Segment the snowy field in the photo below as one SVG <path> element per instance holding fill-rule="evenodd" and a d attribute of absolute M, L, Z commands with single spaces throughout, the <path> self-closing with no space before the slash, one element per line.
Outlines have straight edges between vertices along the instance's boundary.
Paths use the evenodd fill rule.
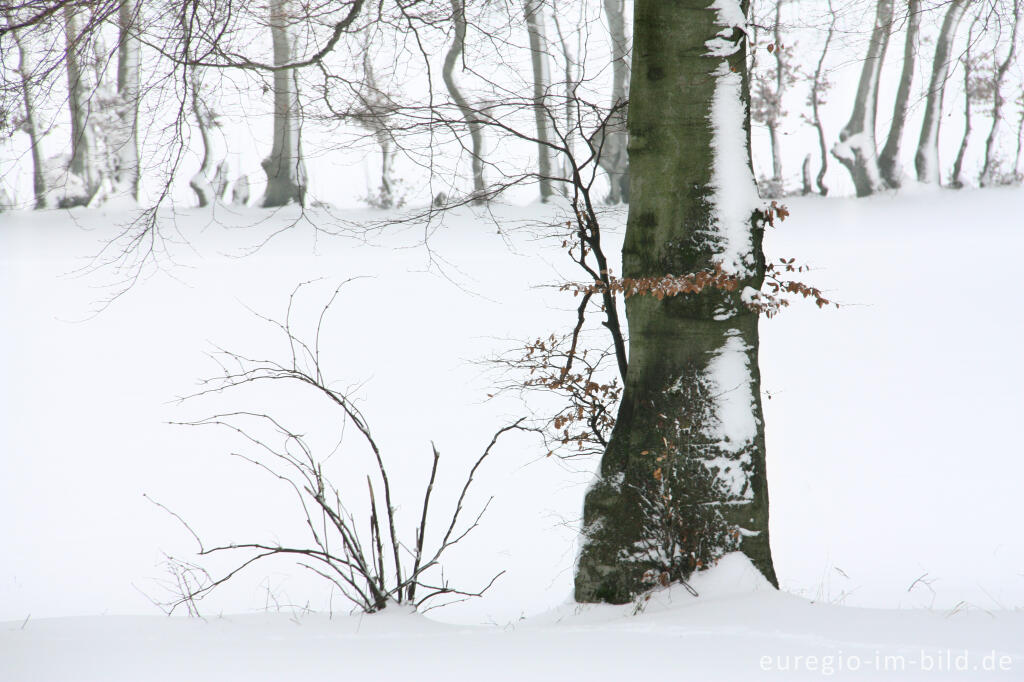
<path fill-rule="evenodd" d="M 110 269 L 79 272 L 128 217 L 103 211 L 14 213 L 0 215 L 0 318 L 3 329 L 0 380 L 0 680 L 507 679 L 819 679 L 1024 679 L 1024 562 L 1021 419 L 1024 408 L 1024 310 L 1019 303 L 1024 203 L 1021 190 L 914 191 L 895 197 L 787 200 L 792 216 L 768 236 L 766 251 L 815 266 L 805 277 L 844 305 L 837 311 L 797 305 L 761 325 L 773 549 L 783 593 L 767 590 L 736 556 L 695 580 L 700 600 L 678 591 L 659 593 L 643 608 L 570 606 L 575 529 L 594 460 L 553 461 L 525 435 L 504 439 L 480 473 L 469 505 L 476 509 L 495 496 L 479 528 L 446 559 L 445 577 L 470 589 L 506 571 L 485 597 L 419 615 L 356 616 L 320 581 L 287 563 L 258 565 L 200 605 L 205 620 L 164 619 L 150 600 L 165 601 L 163 553 L 194 559 L 195 544 L 182 526 L 143 494 L 183 515 L 207 543 L 287 540 L 302 531 L 287 490 L 229 454 L 239 446 L 229 433 L 172 425 L 243 405 L 276 411 L 331 444 L 340 437 L 295 395 L 269 392 L 176 402 L 219 369 L 207 354 L 217 346 L 259 357 L 281 356 L 279 332 L 252 312 L 281 320 L 296 284 L 315 279 L 297 298 L 292 318 L 309 333 L 333 288 L 350 277 L 320 334 L 326 369 L 339 386 L 351 386 L 394 469 L 399 500 L 416 495 L 429 471 L 431 440 L 443 454 L 437 500 L 448 499 L 493 432 L 523 412 L 513 395 L 486 400 L 496 376 L 481 359 L 565 327 L 574 315 L 572 298 L 544 285 L 578 277 L 556 242 L 535 238 L 535 225 L 557 220 L 557 209 L 496 207 L 493 215 L 449 214 L 422 247 L 423 228 L 395 226 L 360 239 L 317 232 L 293 207 L 275 214 L 255 209 L 180 212 L 166 237 L 158 268 L 96 315 L 96 304 L 120 290 Z M 605 217 L 616 255 L 624 213 Z M 352 433 L 341 438 L 342 457 L 360 456 Z M 384 214 L 352 211 L 342 217 L 359 224 Z"/>

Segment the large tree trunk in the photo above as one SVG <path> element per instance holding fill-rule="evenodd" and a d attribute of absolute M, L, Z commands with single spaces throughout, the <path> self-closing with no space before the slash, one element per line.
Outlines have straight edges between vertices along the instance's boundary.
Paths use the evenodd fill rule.
<path fill-rule="evenodd" d="M 306 170 L 302 156 L 301 135 L 301 117 L 298 74 L 296 69 L 283 69 L 274 71 L 274 123 L 271 155 L 262 161 L 262 165 L 267 178 L 267 184 L 262 203 L 263 207 L 279 207 L 294 202 L 305 205 L 307 182 Z M 288 0 L 270 0 L 270 24 L 273 47 L 274 65 L 281 66 L 290 63 L 294 55 L 293 37 L 291 33 L 291 21 L 288 14 Z"/>
<path fill-rule="evenodd" d="M 119 130 L 113 140 L 115 147 L 113 151 L 114 165 L 111 180 L 113 194 L 138 198 L 140 170 L 138 148 L 138 115 L 140 99 L 140 72 L 139 5 L 132 0 L 122 0 L 118 8 L 119 41 L 118 46 L 117 91 Z"/>
<path fill-rule="evenodd" d="M 442 74 L 447 90 L 458 108 L 469 129 L 472 147 L 472 156 L 471 163 L 475 198 L 473 203 L 478 204 L 483 203 L 486 191 L 483 163 L 483 137 L 482 124 L 478 120 L 477 115 L 464 97 L 455 80 L 454 72 L 456 63 L 463 51 L 467 28 L 464 0 L 450 0 L 452 9 L 452 19 L 455 30 L 454 40 L 445 57 Z"/>
<path fill-rule="evenodd" d="M 832 153 L 849 171 L 855 187 L 857 196 L 867 196 L 887 188 L 879 170 L 875 132 L 879 79 L 892 27 L 893 15 L 893 0 L 878 0 L 875 23 L 870 40 L 867 56 L 864 61 L 852 115 L 850 120 L 840 133 L 840 142 L 833 146 Z"/>
<path fill-rule="evenodd" d="M 630 84 L 629 52 L 630 42 L 626 32 L 625 9 L 624 0 L 603 0 L 604 13 L 608 24 L 612 50 L 612 69 L 613 77 L 611 97 L 611 115 L 606 126 L 600 130 L 594 141 L 600 148 L 599 165 L 608 175 L 610 188 L 607 202 L 613 204 L 630 202 L 630 175 L 628 151 L 627 108 Z"/>
<path fill-rule="evenodd" d="M 952 59 L 951 50 L 958 26 L 967 6 L 967 0 L 952 0 L 947 9 L 936 45 L 924 116 L 918 148 L 915 157 L 915 164 L 918 180 L 923 183 L 940 184 L 940 171 L 938 157 L 938 146 L 944 91 Z"/>
<path fill-rule="evenodd" d="M 533 104 L 537 135 L 539 188 L 542 203 L 547 203 L 552 195 L 552 171 L 548 117 L 550 113 L 546 103 L 546 95 L 550 80 L 543 13 L 543 6 L 539 0 L 524 0 L 523 6 L 530 48 L 533 80 Z"/>
<path fill-rule="evenodd" d="M 18 50 L 19 61 L 18 66 L 25 112 L 25 131 L 29 136 L 33 175 L 34 208 L 39 209 L 45 208 L 47 204 L 46 187 L 40 138 L 36 107 L 31 85 L 31 71 L 28 61 L 28 52 L 18 31 L 12 28 L 10 32 Z M 9 24 L 12 23 L 9 14 L 6 18 Z"/>
<path fill-rule="evenodd" d="M 994 100 L 993 105 L 992 123 L 986 143 L 983 169 L 981 173 L 980 183 L 983 188 L 999 182 L 997 176 L 999 160 L 996 156 L 996 146 L 999 128 L 1003 119 L 1004 93 L 1005 81 L 1008 70 L 1014 60 L 1020 19 L 1022 0 L 1014 0 L 1014 7 L 1012 25 L 1008 51 L 1005 59 L 999 64 L 995 74 L 995 85 L 993 95 Z"/>
<path fill-rule="evenodd" d="M 74 7 L 68 3 L 64 8 L 66 46 L 65 51 L 65 62 L 68 84 L 68 103 L 71 125 L 70 159 L 68 169 L 81 183 L 81 187 L 75 188 L 75 193 L 67 195 L 60 203 L 65 207 L 86 205 L 98 189 L 100 177 L 95 168 L 95 145 L 89 125 L 89 105 L 79 53 L 86 39 L 79 34 L 79 18 Z"/>
<path fill-rule="evenodd" d="M 768 498 L 758 364 L 758 316 L 742 304 L 743 291 L 759 290 L 763 276 L 762 224 L 749 156 L 749 99 L 744 40 L 745 2 L 720 0 L 713 9 L 706 0 L 636 0 L 630 117 L 631 200 L 623 254 L 623 276 L 637 278 L 684 274 L 720 267 L 741 281 L 736 291 L 708 288 L 702 293 L 663 297 L 636 295 L 626 299 L 629 334 L 629 358 L 620 413 L 598 475 L 585 500 L 583 537 L 576 578 L 576 600 L 624 603 L 655 580 L 681 580 L 735 548 L 744 552 L 772 583 L 776 583 L 768 535 Z"/>
<path fill-rule="evenodd" d="M 907 0 L 907 22 L 902 73 L 896 96 L 893 117 L 886 142 L 879 157 L 879 166 L 883 179 L 891 188 L 899 188 L 902 184 L 903 169 L 900 160 L 903 133 L 909 108 L 910 96 L 919 44 L 921 17 L 920 0 Z"/>

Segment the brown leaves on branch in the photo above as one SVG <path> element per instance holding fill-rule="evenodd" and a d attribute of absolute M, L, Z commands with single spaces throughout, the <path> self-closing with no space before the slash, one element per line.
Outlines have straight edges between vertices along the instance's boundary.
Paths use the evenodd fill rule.
<path fill-rule="evenodd" d="M 499 389 L 553 394 L 559 397 L 559 409 L 538 421 L 531 429 L 543 438 L 548 456 L 571 457 L 601 453 L 604 449 L 615 422 L 616 407 L 621 396 L 622 385 L 608 370 L 608 361 L 614 353 L 610 350 L 582 349 L 573 346 L 574 335 L 560 337 L 553 334 L 545 338 L 539 338 L 502 357 L 492 359 L 491 363 L 512 371 L 514 379 Z"/>
<path fill-rule="evenodd" d="M 739 286 L 739 280 L 723 271 L 721 265 L 716 265 L 714 269 L 701 271 L 684 275 L 665 275 L 658 277 L 630 278 L 619 278 L 612 275 L 607 275 L 608 284 L 598 279 L 591 283 L 565 283 L 559 289 L 563 291 L 572 291 L 574 295 L 590 293 L 602 293 L 607 290 L 613 293 L 622 293 L 625 298 L 635 295 L 651 295 L 660 300 L 668 296 L 691 293 L 697 294 L 708 288 L 712 288 L 733 291 Z"/>

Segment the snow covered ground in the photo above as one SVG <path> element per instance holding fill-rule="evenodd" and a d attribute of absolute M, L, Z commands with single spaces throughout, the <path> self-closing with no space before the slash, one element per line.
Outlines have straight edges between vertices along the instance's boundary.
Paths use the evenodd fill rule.
<path fill-rule="evenodd" d="M 522 410 L 512 397 L 486 400 L 494 375 L 476 361 L 521 341 L 561 329 L 572 316 L 572 298 L 540 285 L 578 277 L 555 243 L 534 239 L 527 223 L 552 219 L 550 209 L 498 207 L 496 220 L 466 212 L 446 217 L 424 249 L 419 228 L 393 227 L 363 240 L 328 236 L 301 219 L 253 254 L 250 249 L 296 219 L 295 213 L 185 211 L 178 215 L 162 266 L 96 316 L 93 307 L 118 287 L 109 269 L 75 276 L 126 217 L 91 211 L 0 215 L 0 382 L 0 680 L 275 679 L 633 679 L 649 674 L 731 680 L 842 677 L 876 679 L 1023 679 L 1024 668 L 1024 550 L 1020 416 L 1024 410 L 1024 309 L 1019 304 L 1024 196 L 1019 190 L 914 192 L 893 197 L 787 200 L 793 215 L 768 237 L 769 257 L 793 257 L 816 268 L 805 277 L 845 305 L 837 311 L 798 305 L 762 324 L 761 362 L 766 413 L 774 554 L 784 594 L 760 589 L 735 556 L 698 581 L 699 601 L 677 591 L 657 595 L 637 617 L 630 607 L 569 607 L 575 526 L 594 461 L 554 462 L 528 437 L 505 440 L 481 474 L 471 506 L 496 496 L 480 528 L 450 556 L 445 572 L 452 582 L 474 587 L 507 570 L 486 597 L 428 613 L 354 617 L 324 585 L 284 563 L 257 567 L 204 604 L 205 622 L 156 617 L 164 552 L 187 558 L 195 545 L 176 521 L 142 497 L 144 493 L 184 515 L 208 542 L 285 539 L 299 532 L 291 500 L 274 481 L 227 455 L 239 445 L 226 434 L 166 424 L 203 416 L 233 400 L 175 403 L 218 369 L 205 354 L 215 345 L 259 356 L 282 352 L 276 331 L 249 311 L 280 319 L 296 283 L 323 278 L 305 288 L 293 314 L 308 330 L 333 287 L 352 276 L 322 334 L 330 375 L 353 388 L 385 451 L 397 463 L 399 499 L 418 490 L 429 469 L 430 440 L 442 451 L 441 500 L 496 429 Z M 285 395 L 242 396 L 314 425 L 318 414 Z M 343 214 L 357 223 L 382 216 L 370 211 Z"/>

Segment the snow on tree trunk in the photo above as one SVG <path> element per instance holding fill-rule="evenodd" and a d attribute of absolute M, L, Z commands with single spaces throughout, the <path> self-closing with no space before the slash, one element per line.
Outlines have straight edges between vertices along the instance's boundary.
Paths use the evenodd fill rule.
<path fill-rule="evenodd" d="M 915 157 L 915 164 L 918 180 L 923 183 L 940 184 L 940 171 L 938 157 L 938 146 L 944 91 L 952 60 L 951 51 L 957 28 L 967 7 L 967 0 L 951 0 L 946 12 L 936 45 L 924 116 L 918 148 Z"/>
<path fill-rule="evenodd" d="M 867 196 L 887 188 L 879 170 L 875 133 L 879 79 L 892 27 L 893 13 L 893 0 L 878 0 L 875 22 L 863 66 L 851 119 L 840 132 L 840 140 L 832 149 L 832 153 L 849 171 L 858 196 Z"/>
<path fill-rule="evenodd" d="M 22 95 L 25 112 L 24 130 L 29 135 L 32 164 L 33 188 L 34 196 L 34 208 L 41 209 L 47 207 L 47 193 L 36 107 L 31 85 L 32 75 L 28 60 L 28 52 L 18 30 L 9 29 L 18 50 L 19 61 L 18 70 L 21 82 Z M 9 14 L 6 18 L 10 25 L 11 21 Z"/>
<path fill-rule="evenodd" d="M 232 204 L 238 206 L 246 206 L 250 198 L 250 184 L 248 179 L 248 175 L 241 175 L 235 182 L 232 191 Z"/>
<path fill-rule="evenodd" d="M 71 135 L 68 186 L 60 203 L 63 207 L 86 205 L 98 189 L 100 176 L 95 167 L 95 146 L 91 130 L 88 123 L 89 113 L 89 104 L 86 85 L 80 59 L 80 52 L 87 39 L 80 34 L 76 8 L 69 4 L 64 6 L 65 34 L 65 62 L 68 84 L 68 103 L 71 125 Z"/>
<path fill-rule="evenodd" d="M 745 49 L 745 3 L 731 0 L 674 0 L 636 0 L 630 117 L 631 199 L 623 255 L 623 276 L 633 278 L 683 274 L 719 267 L 741 280 L 738 290 L 708 289 L 701 293 L 663 297 L 636 295 L 626 299 L 629 334 L 629 358 L 620 412 L 596 480 L 586 495 L 575 595 L 578 601 L 625 602 L 655 581 L 684 579 L 728 552 L 739 548 L 775 584 L 768 534 L 768 498 L 758 362 L 758 316 L 743 304 L 744 298 L 760 288 L 764 273 L 763 222 L 749 156 L 749 97 Z"/>
<path fill-rule="evenodd" d="M 999 183 L 998 170 L 999 159 L 996 157 L 998 133 L 1003 117 L 1005 81 L 1009 68 L 1013 62 L 1016 54 L 1016 47 L 1021 10 L 1022 0 L 1014 0 L 1011 33 L 1007 55 L 997 68 L 994 81 L 992 123 L 986 142 L 984 161 L 979 184 L 984 187 Z"/>
<path fill-rule="evenodd" d="M 297 69 L 280 69 L 273 72 L 274 94 L 274 120 L 272 148 L 270 155 L 261 162 L 268 181 L 262 202 L 263 207 L 278 207 L 294 202 L 304 205 L 307 186 L 307 174 L 302 156 L 301 135 L 301 112 L 299 98 L 299 86 Z M 291 22 L 288 11 L 288 0 L 270 0 L 270 25 L 275 66 L 287 65 L 294 59 L 294 49 Z"/>
<path fill-rule="evenodd" d="M 900 188 L 903 180 L 903 170 L 900 161 L 903 134 L 910 102 L 910 96 L 916 62 L 916 55 L 919 48 L 921 13 L 920 0 L 908 0 L 907 9 L 907 21 L 902 72 L 896 95 L 893 117 L 886 142 L 879 157 L 879 166 L 883 179 L 891 188 Z"/>
<path fill-rule="evenodd" d="M 203 151 L 203 156 L 200 168 L 191 178 L 189 184 L 191 189 L 196 193 L 199 207 L 205 207 L 217 201 L 220 197 L 214 185 L 215 175 L 219 173 L 221 166 L 214 167 L 214 157 L 213 142 L 211 136 L 211 129 L 215 124 L 215 116 L 206 104 L 202 101 L 198 76 L 193 72 L 190 85 L 191 91 L 191 107 L 199 130 Z"/>
<path fill-rule="evenodd" d="M 139 187 L 140 170 L 138 148 L 138 115 L 140 99 L 140 42 L 138 34 L 140 6 L 131 0 L 122 0 L 118 7 L 118 26 L 119 30 L 117 84 L 117 115 L 118 131 L 112 131 L 110 142 L 113 147 L 113 165 L 111 179 L 113 194 L 137 200 Z"/>
<path fill-rule="evenodd" d="M 464 97 L 455 80 L 454 73 L 456 63 L 463 51 L 467 28 L 464 0 L 450 0 L 451 4 L 454 29 L 453 43 L 446 54 L 443 66 L 442 76 L 449 94 L 459 110 L 468 127 L 472 146 L 471 161 L 475 199 L 473 203 L 483 203 L 486 190 L 483 165 L 483 143 L 482 124 L 477 121 L 477 116 Z"/>
<path fill-rule="evenodd" d="M 552 195 L 552 168 L 549 144 L 551 139 L 548 122 L 549 111 L 546 104 L 546 95 L 550 80 L 542 3 L 538 0 L 524 0 L 523 5 L 530 49 L 533 80 L 533 104 L 537 135 L 539 188 L 542 203 L 547 203 Z"/>
<path fill-rule="evenodd" d="M 613 113 L 607 124 L 594 139 L 595 146 L 600 146 L 599 166 L 608 174 L 610 189 L 607 201 L 612 204 L 629 203 L 629 168 L 628 145 L 629 139 L 626 121 L 627 110 L 625 104 L 629 99 L 630 76 L 629 62 L 630 42 L 626 31 L 625 8 L 624 0 L 604 0 L 603 5 L 612 47 L 612 75 L 611 109 Z"/>

